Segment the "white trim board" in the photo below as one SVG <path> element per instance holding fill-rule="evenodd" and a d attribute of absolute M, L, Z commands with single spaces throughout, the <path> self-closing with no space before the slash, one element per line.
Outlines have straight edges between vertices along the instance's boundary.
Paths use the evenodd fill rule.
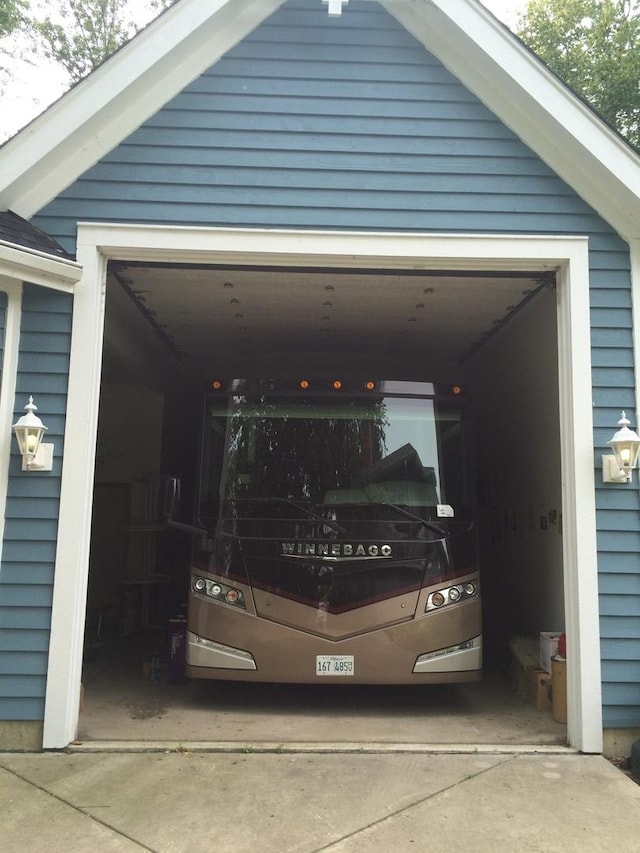
<path fill-rule="evenodd" d="M 85 270 L 75 300 L 62 485 L 43 744 L 44 748 L 64 748 L 76 737 L 79 702 L 93 485 L 93 478 L 104 317 L 107 260 L 273 265 L 408 268 L 481 270 L 557 270 L 559 283 L 558 324 L 560 359 L 559 376 L 564 528 L 563 544 L 566 627 L 569 640 L 568 737 L 570 745 L 585 752 L 602 751 L 602 729 L 595 504 L 591 405 L 588 242 L 586 238 L 544 237 L 498 237 L 491 235 L 448 235 L 160 227 L 119 224 L 79 224 L 77 257 Z"/>
<path fill-rule="evenodd" d="M 66 292 L 73 292 L 75 283 L 80 279 L 82 271 L 80 265 L 73 260 L 61 258 L 4 241 L 0 241 L 0 275 L 22 282 L 23 281 Z"/>
<path fill-rule="evenodd" d="M 0 440 L 0 543 L 4 543 L 5 518 L 9 478 L 9 468 L 13 435 L 12 425 L 13 421 L 16 390 L 22 306 L 22 283 L 10 277 L 0 274 L 0 289 L 6 293 L 7 301 L 0 385 L 0 429 L 2 433 Z"/>

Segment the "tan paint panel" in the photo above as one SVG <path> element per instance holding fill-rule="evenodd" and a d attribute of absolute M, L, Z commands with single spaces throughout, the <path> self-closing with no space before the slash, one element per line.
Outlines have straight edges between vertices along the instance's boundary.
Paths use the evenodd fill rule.
<path fill-rule="evenodd" d="M 321 607 L 313 607 L 254 588 L 254 597 L 257 614 L 265 619 L 300 629 L 313 634 L 330 638 L 343 638 L 381 627 L 412 619 L 415 613 L 419 595 L 418 591 L 402 595 L 366 606 L 356 608 L 340 614 L 331 614 Z"/>
<path fill-rule="evenodd" d="M 189 630 L 213 641 L 250 652 L 256 660 L 256 672 L 187 666 L 187 674 L 192 677 L 288 683 L 412 684 L 470 681 L 480 678 L 480 671 L 414 674 L 412 670 L 419 655 L 458 644 L 481 634 L 481 604 L 479 599 L 453 606 L 398 624 L 339 640 L 309 634 L 297 628 L 279 624 L 229 606 L 210 603 L 201 597 L 191 596 Z M 316 654 L 353 654 L 355 661 L 355 675 L 348 677 L 316 677 L 315 672 Z"/>

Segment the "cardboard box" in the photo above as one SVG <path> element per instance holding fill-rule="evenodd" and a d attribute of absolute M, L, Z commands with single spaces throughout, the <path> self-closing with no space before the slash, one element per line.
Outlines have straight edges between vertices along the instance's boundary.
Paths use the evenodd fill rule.
<path fill-rule="evenodd" d="M 550 711 L 552 708 L 552 676 L 545 671 L 529 669 L 527 672 L 527 690 L 526 695 L 527 701 L 540 711 Z"/>
<path fill-rule="evenodd" d="M 551 661 L 553 657 L 557 652 L 560 632 L 544 632 L 540 634 L 539 660 L 540 668 L 549 674 L 552 670 Z"/>
<path fill-rule="evenodd" d="M 566 675 L 566 660 L 562 659 L 557 659 L 552 661 L 552 710 L 554 719 L 558 722 L 567 723 L 567 698 Z"/>
<path fill-rule="evenodd" d="M 528 678 L 527 674 L 530 669 L 538 669 L 539 652 L 537 643 L 535 637 L 523 637 L 515 636 L 510 639 L 510 646 L 512 657 L 512 668 L 513 684 L 514 690 L 524 697 L 527 695 L 528 687 Z"/>

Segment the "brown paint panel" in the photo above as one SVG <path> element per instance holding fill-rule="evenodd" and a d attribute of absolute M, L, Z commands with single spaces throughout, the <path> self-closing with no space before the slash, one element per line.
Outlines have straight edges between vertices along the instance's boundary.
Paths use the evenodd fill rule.
<path fill-rule="evenodd" d="M 309 634 L 298 628 L 273 622 L 228 606 L 212 604 L 192 595 L 189 630 L 213 641 L 248 651 L 253 655 L 257 668 L 255 672 L 187 666 L 187 674 L 198 678 L 289 683 L 400 684 L 457 682 L 478 680 L 481 671 L 413 674 L 412 670 L 419 655 L 458 644 L 481 634 L 481 604 L 479 598 L 397 624 L 339 640 Z M 328 654 L 355 655 L 355 676 L 319 677 L 315 675 L 315 656 Z"/>
<path fill-rule="evenodd" d="M 415 613 L 419 595 L 418 591 L 402 595 L 340 614 L 333 614 L 324 609 L 321 602 L 318 607 L 311 607 L 254 588 L 254 597 L 257 614 L 265 619 L 300 629 L 309 633 L 330 638 L 339 639 L 411 619 Z"/>

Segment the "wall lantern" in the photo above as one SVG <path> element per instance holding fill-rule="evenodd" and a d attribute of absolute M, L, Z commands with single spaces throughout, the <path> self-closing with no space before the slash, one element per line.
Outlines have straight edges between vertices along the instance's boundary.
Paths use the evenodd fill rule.
<path fill-rule="evenodd" d="M 635 431 L 629 429 L 630 423 L 623 410 L 622 416 L 618 423 L 619 428 L 608 443 L 612 450 L 614 455 L 602 456 L 603 468 L 603 482 L 616 483 L 631 482 L 633 469 L 637 466 L 640 449 L 640 438 Z"/>
<path fill-rule="evenodd" d="M 53 444 L 42 444 L 42 438 L 47 428 L 36 414 L 37 408 L 33 402 L 33 397 L 30 395 L 28 404 L 24 407 L 26 414 L 20 417 L 12 427 L 15 433 L 22 459 L 22 471 L 51 471 L 53 459 Z"/>

